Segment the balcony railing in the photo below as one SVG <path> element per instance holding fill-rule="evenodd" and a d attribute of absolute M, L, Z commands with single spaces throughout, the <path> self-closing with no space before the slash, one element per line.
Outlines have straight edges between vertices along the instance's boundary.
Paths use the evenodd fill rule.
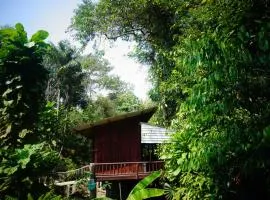
<path fill-rule="evenodd" d="M 151 172 L 159 170 L 163 168 L 164 162 L 162 161 L 154 161 L 150 162 L 128 162 L 108 163 L 93 163 L 92 166 L 92 171 L 96 177 L 97 181 L 110 180 L 116 180 L 131 179 L 129 180 L 136 179 L 141 179 L 150 174 Z"/>

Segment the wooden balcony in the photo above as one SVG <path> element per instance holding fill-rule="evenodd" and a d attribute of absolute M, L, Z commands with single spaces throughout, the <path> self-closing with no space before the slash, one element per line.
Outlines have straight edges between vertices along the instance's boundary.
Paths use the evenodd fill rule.
<path fill-rule="evenodd" d="M 94 173 L 97 180 L 98 181 L 119 180 L 135 180 L 144 178 L 152 172 L 155 171 L 162 169 L 164 165 L 164 161 L 153 161 L 151 162 L 129 162 L 107 163 L 93 163 L 92 166 L 92 170 Z"/>

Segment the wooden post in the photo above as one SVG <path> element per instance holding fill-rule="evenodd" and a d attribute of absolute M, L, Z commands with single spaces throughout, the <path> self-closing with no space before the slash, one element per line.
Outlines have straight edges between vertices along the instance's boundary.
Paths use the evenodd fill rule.
<path fill-rule="evenodd" d="M 74 184 L 73 183 L 72 188 L 71 194 L 74 194 L 76 191 L 76 184 Z"/>
<path fill-rule="evenodd" d="M 66 196 L 69 197 L 70 193 L 70 185 L 68 185 L 70 184 L 66 185 Z"/>
<path fill-rule="evenodd" d="M 135 164 L 137 165 L 136 168 L 137 168 L 136 171 L 137 171 L 136 174 L 136 179 L 140 178 L 139 177 L 138 175 L 139 171 L 139 163 Z"/>
<path fill-rule="evenodd" d="M 142 164 L 143 166 L 143 173 L 146 173 L 147 172 L 147 168 L 146 165 L 148 164 L 144 163 Z"/>
<path fill-rule="evenodd" d="M 122 200 L 122 193 L 121 186 L 121 182 L 119 180 L 118 184 L 119 188 L 119 194 L 120 200 Z"/>

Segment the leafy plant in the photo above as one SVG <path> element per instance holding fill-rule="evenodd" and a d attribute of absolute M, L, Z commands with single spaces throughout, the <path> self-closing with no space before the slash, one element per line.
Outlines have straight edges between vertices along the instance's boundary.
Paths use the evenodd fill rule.
<path fill-rule="evenodd" d="M 63 198 L 59 195 L 54 194 L 54 191 L 49 191 L 51 192 L 46 192 L 48 193 L 44 194 L 37 198 L 37 200 L 62 200 Z M 27 196 L 27 200 L 34 200 L 34 199 L 31 194 L 28 194 Z"/>
<path fill-rule="evenodd" d="M 149 185 L 155 180 L 160 177 L 161 173 L 160 171 L 156 171 L 151 174 L 143 179 L 137 184 L 135 186 L 130 193 L 127 198 L 127 200 L 140 200 L 149 198 L 154 197 L 162 196 L 164 194 L 164 190 L 163 189 L 151 188 L 145 188 Z"/>
<path fill-rule="evenodd" d="M 60 159 L 55 151 L 54 152 L 45 140 L 43 142 L 35 130 L 39 117 L 39 113 L 45 102 L 44 95 L 47 72 L 41 64 L 43 55 L 47 52 L 48 44 L 43 41 L 49 34 L 45 31 L 39 31 L 29 40 L 22 24 L 16 24 L 14 28 L 4 28 L 0 30 L 0 111 L 0 136 L 1 140 L 0 147 L 0 198 L 4 199 L 8 194 L 20 199 L 26 199 L 28 191 L 37 196 L 48 189 L 38 181 L 38 177 L 46 175 L 59 163 Z"/>

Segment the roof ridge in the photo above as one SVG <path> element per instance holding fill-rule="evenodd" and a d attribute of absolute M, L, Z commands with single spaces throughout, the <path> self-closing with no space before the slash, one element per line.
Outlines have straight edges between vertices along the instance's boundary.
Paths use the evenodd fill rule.
<path fill-rule="evenodd" d="M 114 116 L 102 119 L 92 123 L 88 123 L 82 124 L 72 129 L 75 130 L 73 131 L 79 132 L 87 130 L 92 128 L 95 127 L 112 123 L 116 122 L 130 118 L 138 116 L 143 116 L 148 114 L 150 115 L 149 119 L 156 111 L 157 109 L 156 105 L 155 107 L 152 107 L 145 109 L 133 112 L 124 113 L 119 115 Z M 147 121 L 149 120 L 148 118 Z M 146 121 L 145 119 L 144 121 Z"/>

